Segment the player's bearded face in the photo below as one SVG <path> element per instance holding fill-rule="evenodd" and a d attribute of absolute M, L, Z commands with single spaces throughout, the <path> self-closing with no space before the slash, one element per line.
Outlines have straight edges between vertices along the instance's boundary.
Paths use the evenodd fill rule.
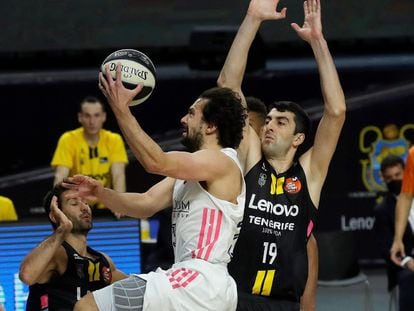
<path fill-rule="evenodd" d="M 203 143 L 203 138 L 202 134 L 199 130 L 197 131 L 193 130 L 193 131 L 188 130 L 187 135 L 182 138 L 182 144 L 186 147 L 191 151 L 196 151 L 200 149 Z"/>

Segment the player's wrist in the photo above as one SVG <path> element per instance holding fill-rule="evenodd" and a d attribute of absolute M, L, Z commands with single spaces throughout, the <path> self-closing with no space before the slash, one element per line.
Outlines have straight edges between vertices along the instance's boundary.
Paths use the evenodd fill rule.
<path fill-rule="evenodd" d="M 406 268 L 407 263 L 411 261 L 413 258 L 410 256 L 407 256 L 403 257 L 400 263 L 400 265 L 402 268 Z"/>

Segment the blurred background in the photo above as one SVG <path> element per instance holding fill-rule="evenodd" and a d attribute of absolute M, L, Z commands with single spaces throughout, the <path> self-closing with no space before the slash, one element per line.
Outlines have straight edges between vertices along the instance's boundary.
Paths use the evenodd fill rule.
<path fill-rule="evenodd" d="M 248 0 L 204 1 L 129 0 L 121 1 L 98 0 L 78 1 L 4 1 L 0 3 L 2 13 L 0 39 L 0 99 L 2 110 L 0 117 L 1 148 L 0 157 L 0 194 L 13 200 L 19 219 L 19 225 L 24 226 L 46 220 L 41 205 L 44 194 L 52 186 L 53 172 L 49 165 L 59 136 L 65 131 L 78 127 L 77 114 L 79 103 L 87 94 L 103 98 L 97 86 L 98 71 L 103 59 L 114 50 L 125 48 L 139 49 L 151 58 L 157 69 L 157 84 L 151 97 L 143 104 L 131 109 L 145 130 L 167 150 L 179 150 L 180 119 L 194 99 L 205 89 L 214 86 L 225 56 L 248 6 Z M 379 161 L 391 152 L 404 157 L 414 141 L 414 1 L 409 0 L 322 1 L 323 28 L 336 64 L 347 100 L 348 109 L 347 120 L 323 191 L 316 232 L 337 230 L 353 232 L 357 237 L 358 261 L 366 268 L 382 268 L 384 263 L 375 244 L 372 229 L 375 222 L 373 207 L 385 188 L 379 173 Z M 303 23 L 302 0 L 282 0 L 279 5 L 288 7 L 288 17 L 282 21 L 264 23 L 253 46 L 244 83 L 244 94 L 259 97 L 268 103 L 274 100 L 293 100 L 304 106 L 316 125 L 322 110 L 322 105 L 318 74 L 311 50 L 290 27 L 291 22 Z M 145 191 L 160 178 L 146 174 L 131 155 L 127 171 L 127 191 Z M 120 132 L 113 114 L 109 111 L 105 129 Z M 11 304 L 4 288 L 0 293 L 0 302 Z M 2 247 L 10 247 L 9 239 Z M 4 222 L 5 227 L 17 224 Z"/>

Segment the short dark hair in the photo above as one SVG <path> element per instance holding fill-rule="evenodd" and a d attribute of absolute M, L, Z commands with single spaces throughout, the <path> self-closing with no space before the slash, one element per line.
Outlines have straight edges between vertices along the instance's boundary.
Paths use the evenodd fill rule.
<path fill-rule="evenodd" d="M 405 164 L 403 159 L 399 156 L 391 154 L 390 154 L 383 159 L 380 166 L 381 173 L 384 173 L 386 169 L 399 165 L 401 165 L 404 169 Z"/>
<path fill-rule="evenodd" d="M 92 96 L 87 96 L 80 102 L 79 107 L 79 112 L 82 112 L 82 109 L 85 104 L 90 103 L 96 104 L 100 104 L 102 108 L 103 113 L 104 112 L 106 111 L 105 106 L 101 100 L 96 97 Z"/>
<path fill-rule="evenodd" d="M 291 101 L 275 101 L 268 106 L 268 110 L 269 112 L 274 108 L 279 111 L 283 112 L 287 111 L 292 112 L 295 116 L 295 121 L 296 125 L 294 134 L 299 133 L 305 133 L 305 141 L 308 136 L 309 131 L 311 122 L 309 117 L 302 107 L 296 103 Z"/>
<path fill-rule="evenodd" d="M 219 87 L 214 87 L 203 92 L 200 96 L 200 98 L 208 99 L 207 103 L 203 108 L 203 117 L 204 121 L 210 124 L 214 124 L 217 128 L 219 133 L 218 137 L 219 143 L 223 148 L 229 147 L 237 149 L 243 137 L 243 130 L 246 118 L 246 111 L 242 105 L 240 96 L 235 92 L 229 88 Z"/>
<path fill-rule="evenodd" d="M 256 113 L 260 115 L 263 119 L 263 122 L 266 118 L 267 114 L 267 108 L 263 101 L 256 97 L 252 96 L 247 96 L 246 98 L 245 96 L 248 111 L 251 111 Z"/>
<path fill-rule="evenodd" d="M 56 223 L 55 223 L 50 219 L 49 215 L 50 211 L 51 211 L 50 206 L 53 196 L 57 196 L 57 205 L 59 209 L 63 209 L 61 207 L 63 203 L 63 201 L 62 196 L 63 192 L 67 191 L 68 189 L 62 186 L 62 183 L 58 183 L 51 189 L 53 190 L 48 191 L 43 200 L 43 206 L 46 212 L 46 214 L 53 228 L 56 229 L 57 227 Z"/>

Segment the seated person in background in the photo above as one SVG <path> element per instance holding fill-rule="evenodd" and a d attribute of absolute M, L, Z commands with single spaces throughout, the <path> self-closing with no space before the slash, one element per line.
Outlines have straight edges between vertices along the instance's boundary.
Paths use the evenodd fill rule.
<path fill-rule="evenodd" d="M 6 197 L 2 196 L 0 196 L 0 221 L 17 221 L 18 217 L 14 206 L 13 201 Z"/>
<path fill-rule="evenodd" d="M 374 228 L 382 255 L 386 261 L 388 284 L 388 290 L 391 291 L 397 284 L 399 288 L 399 311 L 410 310 L 414 310 L 414 295 L 412 295 L 414 288 L 414 260 L 408 257 L 402 264 L 402 267 L 397 266 L 391 260 L 390 253 L 390 249 L 393 241 L 396 201 L 401 189 L 404 170 L 404 162 L 402 158 L 394 155 L 389 155 L 381 162 L 381 172 L 383 179 L 387 186 L 388 191 L 382 201 L 374 208 L 376 219 Z M 405 231 L 403 239 L 406 251 L 408 255 L 413 254 L 414 240 L 412 228 L 409 224 Z"/>
<path fill-rule="evenodd" d="M 43 310 L 72 310 L 77 300 L 89 292 L 103 287 L 126 277 L 124 273 L 116 269 L 111 259 L 106 255 L 87 246 L 87 235 L 92 227 L 92 216 L 90 207 L 79 198 L 66 199 L 65 195 L 71 192 L 59 183 L 45 196 L 44 206 L 54 230 L 53 234 L 47 238 L 32 250 L 21 263 L 19 274 L 20 280 L 29 286 L 29 295 L 26 310 L 30 311 Z"/>
<path fill-rule="evenodd" d="M 119 134 L 103 129 L 103 125 L 106 120 L 106 114 L 104 105 L 101 101 L 94 97 L 87 97 L 80 102 L 80 109 L 78 113 L 78 120 L 82 127 L 73 130 L 65 132 L 60 138 L 52 160 L 51 165 L 55 170 L 54 185 L 60 182 L 66 177 L 77 174 L 84 174 L 100 181 L 105 186 L 120 192 L 126 192 L 126 186 L 125 167 L 128 162 L 127 155 L 122 137 Z M 95 207 L 102 212 L 103 205 L 99 204 Z M 120 215 L 115 213 L 115 216 L 119 219 Z M 99 214 L 94 210 L 95 216 Z"/>

